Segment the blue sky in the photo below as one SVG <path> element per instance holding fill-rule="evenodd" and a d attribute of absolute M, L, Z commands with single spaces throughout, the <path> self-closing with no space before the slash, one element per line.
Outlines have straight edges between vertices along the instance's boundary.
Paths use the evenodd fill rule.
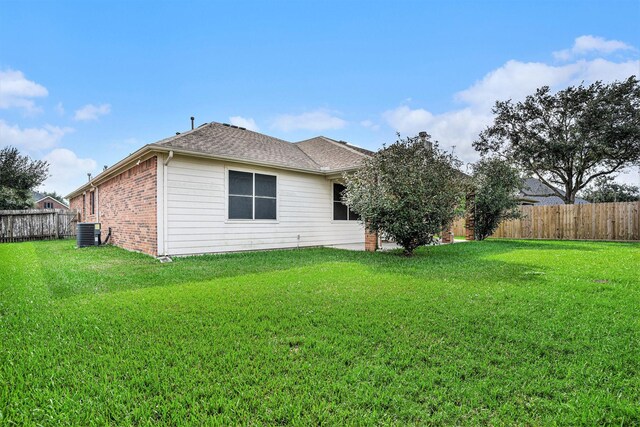
<path fill-rule="evenodd" d="M 468 2 L 346 1 L 194 2 L 0 1 L 0 146 L 13 145 L 35 158 L 48 159 L 52 175 L 43 188 L 65 193 L 86 180 L 86 172 L 96 172 L 144 145 L 190 128 L 189 116 L 196 116 L 196 124 L 212 121 L 236 123 L 292 142 L 321 134 L 372 149 L 394 141 L 396 131 L 408 136 L 425 129 L 467 162 L 477 159 L 470 143 L 491 120 L 490 107 L 496 99 L 521 98 L 545 83 L 557 89 L 584 81 L 621 79 L 640 72 L 640 1 L 488 1 Z M 621 177 L 623 181 L 640 184 L 637 170 Z"/>

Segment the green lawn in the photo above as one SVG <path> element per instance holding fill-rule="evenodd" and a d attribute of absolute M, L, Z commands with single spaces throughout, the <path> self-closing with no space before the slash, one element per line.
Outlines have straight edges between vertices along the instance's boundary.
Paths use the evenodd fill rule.
<path fill-rule="evenodd" d="M 166 264 L 112 247 L 76 250 L 72 241 L 0 244 L 0 425 L 179 424 L 343 424 L 640 425 L 640 244 L 576 242 L 487 241 L 426 248 L 410 259 L 387 253 L 370 254 L 327 249 L 294 250 L 185 258 Z"/>

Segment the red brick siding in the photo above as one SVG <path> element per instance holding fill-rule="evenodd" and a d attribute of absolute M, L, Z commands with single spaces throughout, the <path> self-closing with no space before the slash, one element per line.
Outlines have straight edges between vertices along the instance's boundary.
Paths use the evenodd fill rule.
<path fill-rule="evenodd" d="M 465 223 L 466 233 L 465 240 L 475 240 L 475 226 L 474 211 L 473 207 L 475 203 L 475 194 L 471 193 L 466 195 L 466 199 L 467 215 L 466 213 Z"/>
<path fill-rule="evenodd" d="M 90 191 L 86 192 L 85 207 L 84 212 L 81 216 L 83 222 L 100 222 L 102 226 L 102 240 L 106 238 L 109 226 L 113 229 L 110 242 L 125 249 L 142 252 L 153 256 L 157 256 L 157 157 L 152 157 L 108 180 L 97 186 L 95 214 L 90 213 Z M 82 198 L 82 193 L 70 201 L 71 208 L 83 213 Z"/>
<path fill-rule="evenodd" d="M 371 232 L 367 229 L 365 229 L 365 249 L 366 251 L 375 252 L 378 248 L 378 237 L 377 233 L 373 232 Z"/>
<path fill-rule="evenodd" d="M 441 240 L 441 244 L 446 244 L 453 243 L 454 239 L 453 227 L 452 224 L 451 224 L 442 231 Z"/>

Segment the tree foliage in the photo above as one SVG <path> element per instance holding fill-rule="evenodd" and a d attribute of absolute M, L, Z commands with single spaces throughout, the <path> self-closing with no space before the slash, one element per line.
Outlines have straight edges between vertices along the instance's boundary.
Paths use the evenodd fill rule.
<path fill-rule="evenodd" d="M 596 178 L 609 175 L 640 161 L 640 84 L 634 75 L 625 81 L 605 84 L 599 81 L 587 86 L 571 87 L 553 94 L 547 86 L 541 88 L 521 102 L 503 101 L 496 102 L 493 112 L 495 116 L 493 124 L 481 133 L 473 146 L 483 155 L 497 153 L 513 161 L 523 171 L 533 175 L 552 188 L 559 186 L 566 192 L 554 191 L 566 203 L 574 203 L 576 194 Z"/>
<path fill-rule="evenodd" d="M 618 183 L 611 177 L 602 176 L 594 180 L 594 184 L 583 192 L 583 197 L 587 200 L 594 203 L 621 202 L 631 202 L 640 200 L 640 187 L 631 185 Z"/>
<path fill-rule="evenodd" d="M 32 160 L 27 156 L 21 155 L 17 148 L 13 147 L 5 147 L 0 150 L 0 209 L 23 209 L 31 207 L 33 202 L 31 192 L 36 187 L 42 183 L 48 176 L 48 163 L 44 161 Z"/>
<path fill-rule="evenodd" d="M 483 240 L 492 235 L 502 220 L 518 218 L 519 214 L 518 192 L 522 185 L 522 180 L 519 175 L 518 170 L 503 159 L 496 157 L 482 159 L 473 165 L 473 183 L 475 195 L 475 203 L 468 209 L 474 209 L 474 227 L 476 240 Z"/>
<path fill-rule="evenodd" d="M 344 201 L 365 220 L 367 227 L 372 231 L 385 233 L 403 247 L 406 255 L 411 255 L 417 247 L 432 243 L 437 235 L 455 219 L 455 210 L 463 194 L 463 176 L 457 169 L 461 164 L 453 155 L 440 150 L 437 144 L 430 141 L 428 135 L 426 141 L 418 137 L 402 139 L 383 149 L 367 160 L 363 167 L 353 174 L 345 177 L 347 191 L 344 195 Z"/>

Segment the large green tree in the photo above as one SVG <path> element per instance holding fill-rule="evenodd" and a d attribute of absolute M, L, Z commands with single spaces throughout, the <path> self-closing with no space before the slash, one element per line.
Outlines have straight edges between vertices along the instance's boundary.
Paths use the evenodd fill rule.
<path fill-rule="evenodd" d="M 352 175 L 345 176 L 346 186 L 344 201 L 363 218 L 368 228 L 372 231 L 384 233 L 404 248 L 404 253 L 410 256 L 417 247 L 432 243 L 437 235 L 456 218 L 456 208 L 463 196 L 463 176 L 458 170 L 461 163 L 451 154 L 443 151 L 426 136 L 402 139 L 389 146 L 382 149 L 365 162 L 364 166 Z"/>
<path fill-rule="evenodd" d="M 640 85 L 635 75 L 625 81 L 606 84 L 599 81 L 587 86 L 582 85 L 569 87 L 554 94 L 547 86 L 541 88 L 521 102 L 497 101 L 493 110 L 495 122 L 482 132 L 474 143 L 474 147 L 483 155 L 497 153 L 516 163 L 522 171 L 535 176 L 553 189 L 557 196 L 569 204 L 573 204 L 577 193 L 598 177 L 610 175 L 640 160 Z M 559 186 L 563 191 L 555 190 Z"/>
<path fill-rule="evenodd" d="M 5 147 L 0 150 L 0 209 L 23 209 L 31 207 L 33 202 L 31 191 L 43 182 L 48 176 L 48 163 L 44 161 L 30 159 L 28 156 L 21 155 L 17 148 L 13 147 Z"/>
<path fill-rule="evenodd" d="M 637 186 L 626 184 L 617 183 L 613 177 L 607 177 L 603 176 L 596 179 L 593 184 L 583 192 L 583 198 L 594 203 L 619 202 L 631 202 L 640 200 L 640 188 Z"/>
<path fill-rule="evenodd" d="M 519 214 L 518 192 L 522 185 L 522 181 L 517 170 L 505 160 L 498 157 L 483 158 L 473 165 L 473 186 L 475 194 L 474 200 L 475 204 L 466 208 L 473 209 L 475 239 L 483 240 L 491 235 L 503 220 L 518 218 Z"/>

